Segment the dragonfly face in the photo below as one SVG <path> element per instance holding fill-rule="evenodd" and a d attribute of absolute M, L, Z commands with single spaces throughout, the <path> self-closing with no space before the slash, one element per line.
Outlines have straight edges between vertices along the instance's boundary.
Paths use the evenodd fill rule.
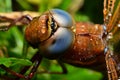
<path fill-rule="evenodd" d="M 62 10 L 57 9 L 53 9 L 49 11 L 39 17 L 33 19 L 30 23 L 26 29 L 25 33 L 26 37 L 26 40 L 34 47 L 35 47 L 39 48 L 42 53 L 41 53 L 44 57 L 53 58 L 57 58 L 55 57 L 59 56 L 65 52 L 63 51 L 65 51 L 73 44 L 74 40 L 74 30 L 75 32 L 74 23 L 72 17 L 66 12 Z"/>

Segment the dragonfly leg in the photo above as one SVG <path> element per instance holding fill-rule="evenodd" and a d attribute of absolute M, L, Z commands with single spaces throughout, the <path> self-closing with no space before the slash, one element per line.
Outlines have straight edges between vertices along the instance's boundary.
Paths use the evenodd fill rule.
<path fill-rule="evenodd" d="M 107 72 L 108 70 L 107 74 L 108 72 L 108 79 L 111 80 L 118 80 L 118 75 L 116 69 L 116 63 L 114 59 L 113 60 L 111 53 L 110 55 L 110 51 L 107 51 L 106 56 L 105 60 L 106 59 Z"/>
<path fill-rule="evenodd" d="M 0 25 L 0 31 L 6 31 L 11 27 L 15 25 L 24 25 L 29 24 L 32 19 L 32 17 L 28 15 L 23 15 L 25 16 L 21 16 L 21 17 L 16 19 L 8 18 L 4 16 L 0 16 L 0 23 L 3 25 Z"/>

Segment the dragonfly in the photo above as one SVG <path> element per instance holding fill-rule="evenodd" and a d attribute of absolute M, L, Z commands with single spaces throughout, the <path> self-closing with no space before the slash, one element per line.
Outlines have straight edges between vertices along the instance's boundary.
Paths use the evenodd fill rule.
<path fill-rule="evenodd" d="M 58 9 L 53 9 L 49 10 L 40 16 L 38 17 L 33 18 L 29 16 L 25 15 L 19 18 L 14 20 L 15 19 L 8 18 L 4 16 L 0 16 L 0 20 L 3 21 L 7 21 L 11 24 L 5 27 L 0 27 L 0 30 L 3 31 L 9 30 L 14 25 L 18 25 L 17 23 L 23 24 L 27 24 L 28 25 L 25 30 L 25 38 L 29 45 L 30 44 L 33 48 L 37 48 L 40 50 L 31 58 L 31 62 L 35 64 L 34 65 L 31 70 L 28 76 L 24 76 L 24 74 L 30 67 L 31 66 L 27 66 L 22 69 L 20 73 L 17 73 L 3 65 L 0 65 L 1 68 L 20 78 L 23 78 L 27 80 L 31 79 L 35 74 L 35 73 L 43 58 L 53 59 L 57 60 L 61 67 L 63 71 L 61 72 L 49 72 L 52 73 L 63 74 L 67 73 L 67 69 L 63 63 L 66 63 L 75 66 L 87 68 L 102 72 L 103 74 L 107 74 L 109 80 L 118 80 L 120 76 L 120 70 L 119 49 L 118 49 L 120 37 L 119 38 L 120 16 L 120 0 L 104 0 L 104 7 L 103 11 L 104 19 L 104 23 L 102 24 L 95 24 L 83 22 L 76 22 L 71 18 L 70 14 L 62 10 Z M 26 19 L 25 21 L 22 19 Z"/>

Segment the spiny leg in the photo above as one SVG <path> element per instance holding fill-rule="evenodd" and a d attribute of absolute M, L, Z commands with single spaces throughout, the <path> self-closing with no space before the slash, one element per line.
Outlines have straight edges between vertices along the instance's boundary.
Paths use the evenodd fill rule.
<path fill-rule="evenodd" d="M 108 27 L 111 27 L 111 31 L 113 35 L 116 34 L 120 27 L 119 28 L 120 24 L 120 0 L 116 8 L 113 16 L 111 21 L 109 22 Z"/>
<path fill-rule="evenodd" d="M 119 0 L 117 6 L 115 9 L 115 5 L 117 0 L 104 0 L 104 11 L 103 9 L 104 17 L 104 25 L 108 26 L 107 27 L 107 30 L 106 30 L 108 34 L 109 32 L 108 37 L 110 33 L 111 36 L 114 36 L 115 33 L 117 33 L 118 27 L 117 25 L 119 25 L 119 21 L 120 17 L 119 13 L 120 11 L 120 2 Z M 116 68 L 117 64 L 113 57 L 114 57 L 114 53 L 113 53 L 109 50 L 108 49 L 105 59 L 106 59 L 106 63 L 108 72 L 108 79 L 111 80 L 118 80 L 118 76 L 117 69 Z M 109 41 L 108 44 L 110 44 Z"/>
<path fill-rule="evenodd" d="M 33 77 L 38 67 L 42 60 L 42 56 L 38 53 L 40 52 L 38 52 L 33 56 L 32 61 L 33 62 L 35 63 L 31 70 L 29 74 L 29 75 L 25 78 L 29 80 L 30 79 Z"/>
<path fill-rule="evenodd" d="M 29 80 L 33 77 L 33 76 L 37 69 L 42 59 L 42 56 L 38 53 L 40 52 L 37 53 L 32 57 L 31 62 L 36 64 L 32 67 L 31 71 L 28 76 L 24 77 Z M 57 60 L 59 65 L 61 66 L 62 70 L 62 72 L 51 72 L 46 70 L 44 71 L 38 72 L 38 74 L 46 73 L 51 74 L 66 74 L 67 73 L 67 69 L 65 65 L 59 60 Z M 20 74 L 24 74 L 31 66 L 27 66 L 25 67 L 21 70 Z M 16 80 L 20 79 L 18 78 L 14 79 Z"/>
<path fill-rule="evenodd" d="M 112 34 L 117 33 L 115 32 L 119 29 L 120 23 L 120 13 L 119 15 L 120 11 L 120 0 L 116 1 L 118 0 L 104 0 L 104 8 L 103 12 L 104 16 L 104 25 L 108 26 L 107 27 L 107 32 L 109 32 L 107 33 L 112 32 Z M 116 7 L 115 8 L 115 6 L 116 6 Z"/>
<path fill-rule="evenodd" d="M 21 78 L 25 78 L 25 76 L 21 74 L 17 73 L 13 71 L 9 68 L 3 65 L 0 65 L 0 69 L 1 68 L 5 70 L 15 76 L 17 76 Z"/>
<path fill-rule="evenodd" d="M 115 5 L 116 0 L 104 0 L 104 7 L 103 11 L 104 17 L 104 24 L 108 25 L 108 24 L 111 19 L 113 13 L 114 7 L 114 3 Z"/>
<path fill-rule="evenodd" d="M 0 26 L 0 31 L 5 31 L 9 29 L 11 27 L 15 25 L 24 25 L 29 24 L 32 19 L 32 17 L 28 15 L 23 15 L 25 16 L 21 16 L 21 17 L 16 19 L 8 18 L 4 16 L 0 16 L 0 20 L 1 22 L 6 22 L 11 23 L 7 25 L 4 25 L 4 23 L 3 24 L 3 26 Z"/>
<path fill-rule="evenodd" d="M 116 69 L 116 63 L 114 59 L 113 60 L 111 53 L 110 55 L 110 51 L 107 51 L 105 59 L 106 59 L 106 63 L 108 74 L 108 79 L 111 80 L 118 80 L 118 75 Z"/>
<path fill-rule="evenodd" d="M 34 76 L 34 74 L 36 71 L 38 67 L 42 60 L 42 57 L 39 53 L 38 51 L 31 59 L 30 61 L 33 63 L 35 63 L 32 68 L 28 76 L 24 77 L 29 80 Z M 31 66 L 25 66 L 20 72 L 20 74 L 25 74 L 26 72 Z M 18 78 L 15 78 L 15 80 L 19 80 L 20 77 L 16 77 Z"/>

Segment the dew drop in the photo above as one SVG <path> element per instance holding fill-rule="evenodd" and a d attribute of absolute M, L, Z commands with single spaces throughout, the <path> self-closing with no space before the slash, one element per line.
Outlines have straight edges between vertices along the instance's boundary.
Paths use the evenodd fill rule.
<path fill-rule="evenodd" d="M 78 40 L 77 43 L 80 44 L 80 40 Z"/>
<path fill-rule="evenodd" d="M 113 37 L 112 33 L 109 33 L 107 37 L 109 39 L 113 38 Z"/>
<path fill-rule="evenodd" d="M 98 30 L 98 25 L 95 25 L 96 30 Z"/>
<path fill-rule="evenodd" d="M 73 48 L 75 51 L 76 47 L 76 46 L 74 46 Z"/>
<path fill-rule="evenodd" d="M 92 39 L 91 37 L 90 41 L 94 40 Z"/>
<path fill-rule="evenodd" d="M 46 28 L 43 27 L 41 30 L 41 31 L 43 35 L 46 31 Z"/>
<path fill-rule="evenodd" d="M 120 24 L 118 24 L 118 27 L 120 27 Z"/>
<path fill-rule="evenodd" d="M 112 16 L 111 12 L 110 14 L 109 12 L 108 16 Z"/>

